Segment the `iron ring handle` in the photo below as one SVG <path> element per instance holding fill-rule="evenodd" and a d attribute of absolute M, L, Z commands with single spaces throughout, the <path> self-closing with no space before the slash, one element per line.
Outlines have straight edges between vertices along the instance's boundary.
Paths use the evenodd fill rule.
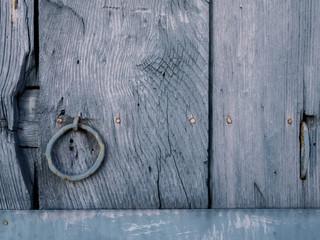
<path fill-rule="evenodd" d="M 77 181 L 82 180 L 92 175 L 101 165 L 103 161 L 105 153 L 105 147 L 103 142 L 101 138 L 97 132 L 89 126 L 79 123 L 79 117 L 76 117 L 73 122 L 72 124 L 69 124 L 60 129 L 50 140 L 48 143 L 46 150 L 46 156 L 48 163 L 49 169 L 56 175 L 61 178 L 65 180 L 72 181 Z M 52 160 L 52 149 L 54 145 L 60 137 L 70 130 L 77 131 L 78 131 L 78 127 L 79 128 L 88 132 L 94 136 L 98 143 L 100 148 L 100 151 L 98 156 L 95 162 L 91 168 L 84 172 L 76 175 L 72 175 L 66 174 L 59 170 L 54 164 Z"/>

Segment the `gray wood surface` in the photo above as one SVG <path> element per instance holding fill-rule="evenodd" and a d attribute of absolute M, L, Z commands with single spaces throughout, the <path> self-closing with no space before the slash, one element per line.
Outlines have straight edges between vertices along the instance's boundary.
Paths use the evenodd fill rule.
<path fill-rule="evenodd" d="M 40 0 L 24 0 L 25 5 L 26 3 L 27 9 L 27 13 L 28 17 L 26 20 L 28 25 L 29 41 L 29 55 L 27 65 L 27 70 L 25 74 L 25 86 L 28 87 L 33 87 L 38 88 L 39 84 L 38 77 L 37 79 L 36 58 L 36 48 L 35 43 L 38 41 L 37 30 L 35 27 L 37 25 L 36 16 L 37 14 L 34 13 L 35 9 L 35 4 Z M 18 0 L 11 0 L 11 2 L 17 1 L 18 6 L 19 4 Z"/>
<path fill-rule="evenodd" d="M 310 5 L 306 10 L 307 2 L 315 4 L 316 1 L 285 1 L 267 0 L 261 1 L 215 0 L 213 4 L 212 51 L 212 138 L 211 187 L 212 207 L 217 208 L 280 208 L 309 206 L 306 202 L 312 200 L 306 198 L 302 188 L 302 181 L 299 176 L 300 167 L 299 160 L 299 134 L 300 122 L 303 116 L 303 78 L 305 41 L 308 24 L 304 18 L 319 18 Z M 319 181 L 314 180 L 313 191 L 319 191 Z M 320 106 L 315 97 L 308 97 L 310 104 L 314 101 L 318 108 Z M 308 80 L 315 84 L 320 80 L 311 78 Z M 314 22 L 312 28 L 318 28 L 318 22 Z M 317 50 L 312 47 L 314 56 L 318 55 Z M 227 117 L 232 118 L 232 124 L 227 123 Z M 319 41 L 317 36 L 313 36 L 314 42 Z"/>
<path fill-rule="evenodd" d="M 40 209 L 137 208 L 206 208 L 208 204 L 207 186 L 208 100 L 208 41 L 209 27 L 208 23 L 209 5 L 207 1 L 196 0 L 188 1 L 177 0 L 107 1 L 69 1 L 41 0 L 39 7 L 39 25 L 40 47 L 39 75 L 41 88 L 40 99 L 40 132 L 39 187 Z M 106 158 L 100 170 L 89 179 L 74 183 L 61 180 L 49 171 L 44 155 L 45 148 L 50 138 L 64 125 L 70 123 L 78 113 L 82 113 L 82 122 L 97 130 L 106 144 Z M 68 133 L 55 147 L 54 161 L 60 169 L 70 174 L 78 173 L 85 170 L 94 160 L 97 154 L 97 147 L 93 138 L 86 133 Z M 116 124 L 116 118 L 120 118 L 121 122 Z M 57 123 L 59 116 L 63 122 Z"/>
<path fill-rule="evenodd" d="M 303 5 L 304 11 L 302 17 L 304 25 L 302 32 L 305 38 L 303 43 L 304 51 L 304 113 L 309 116 L 319 118 L 320 108 L 320 81 L 319 77 L 320 71 L 320 54 L 319 56 L 320 48 L 320 30 L 319 26 L 320 20 L 320 1 L 309 0 Z"/>
<path fill-rule="evenodd" d="M 39 118 L 38 120 L 39 100 L 39 89 L 33 89 L 31 90 L 27 90 L 23 92 L 23 93 L 19 98 L 18 104 L 19 112 L 18 134 L 19 138 L 19 145 L 23 147 L 30 147 L 34 148 L 38 147 L 39 134 L 38 130 Z"/>
<path fill-rule="evenodd" d="M 320 30 L 319 26 L 320 20 L 320 1 L 314 1 L 308 0 L 305 5 L 305 13 L 302 17 L 305 22 L 305 26 L 304 31 L 305 35 L 304 48 L 304 54 L 305 58 L 304 63 L 304 111 L 305 115 L 304 117 L 309 129 L 311 150 L 310 153 L 310 160 L 306 179 L 303 183 L 303 195 L 305 199 L 305 207 L 311 208 L 320 207 L 320 141 L 319 143 L 320 135 L 320 79 L 319 80 L 320 72 L 320 58 L 319 54 L 320 50 Z"/>
<path fill-rule="evenodd" d="M 31 60 L 31 52 L 32 38 L 30 30 L 33 5 L 30 1 L 1 1 L 0 4 L 0 91 L 0 165 L 1 172 L 0 177 L 0 209 L 31 209 L 32 183 L 32 179 L 26 163 L 24 160 L 18 147 L 17 130 L 18 115 L 16 99 L 25 84 L 26 79 L 32 65 Z"/>
<path fill-rule="evenodd" d="M 320 204 L 320 186 L 319 188 L 320 182 L 319 180 L 320 176 L 320 148 L 319 144 L 320 134 L 320 122 L 319 118 L 317 119 L 308 119 L 307 124 L 308 124 L 310 139 L 310 160 L 306 177 L 306 180 L 303 181 L 303 189 L 302 194 L 305 200 L 305 208 L 319 208 Z"/>

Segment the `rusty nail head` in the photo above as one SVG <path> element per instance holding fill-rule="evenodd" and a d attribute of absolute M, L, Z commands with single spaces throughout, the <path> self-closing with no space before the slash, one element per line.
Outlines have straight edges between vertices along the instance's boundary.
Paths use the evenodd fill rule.
<path fill-rule="evenodd" d="M 226 120 L 227 124 L 232 124 L 232 120 L 231 117 L 227 117 Z"/>
<path fill-rule="evenodd" d="M 3 223 L 4 226 L 7 226 L 8 225 L 8 221 L 6 220 L 4 220 Z"/>
<path fill-rule="evenodd" d="M 61 124 L 63 121 L 63 119 L 61 118 L 59 118 L 55 121 L 59 124 Z"/>
<path fill-rule="evenodd" d="M 190 124 L 195 124 L 196 123 L 196 119 L 193 117 L 192 116 L 189 120 Z"/>
<path fill-rule="evenodd" d="M 120 118 L 116 118 L 115 122 L 118 124 L 122 123 L 121 122 L 121 119 Z"/>
<path fill-rule="evenodd" d="M 287 123 L 288 121 L 288 124 L 292 124 L 293 120 L 292 122 L 292 119 L 288 119 Z"/>

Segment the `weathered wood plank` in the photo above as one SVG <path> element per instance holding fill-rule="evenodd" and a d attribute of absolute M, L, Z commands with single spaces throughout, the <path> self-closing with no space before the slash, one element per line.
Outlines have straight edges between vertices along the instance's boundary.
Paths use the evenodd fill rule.
<path fill-rule="evenodd" d="M 307 0 L 304 5 L 305 9 L 303 17 L 304 28 L 301 29 L 301 33 L 304 34 L 304 54 L 305 58 L 304 63 L 304 114 L 311 116 L 319 117 L 320 105 L 320 82 L 319 78 L 320 74 L 320 58 L 319 54 L 320 50 L 320 43 L 319 39 L 320 35 L 320 30 L 319 26 L 320 22 L 320 2 L 312 0 Z"/>
<path fill-rule="evenodd" d="M 320 208 L 320 163 L 319 159 L 320 153 L 320 117 L 319 113 L 320 109 L 320 58 L 319 54 L 320 48 L 320 30 L 319 26 L 320 22 L 320 2 L 318 1 L 309 0 L 304 2 L 303 6 L 304 8 L 303 14 L 301 18 L 303 22 L 300 32 L 300 34 L 304 36 L 303 46 L 304 54 L 304 102 L 304 119 L 309 127 L 310 145 L 310 160 L 306 177 L 302 184 L 302 194 L 304 201 L 304 206 L 310 208 Z"/>
<path fill-rule="evenodd" d="M 18 133 L 19 137 L 19 146 L 24 147 L 38 147 L 39 128 L 39 124 L 38 122 L 22 121 L 23 122 L 19 122 L 19 129 Z"/>
<path fill-rule="evenodd" d="M 0 233 L 8 239 L 24 240 L 25 239 L 45 239 L 76 240 L 93 239 L 97 240 L 108 239 L 198 239 L 236 240 L 241 239 L 245 240 L 254 239 L 275 239 L 279 240 L 296 239 L 313 240 L 319 238 L 320 218 L 320 214 L 319 210 L 170 210 L 142 210 L 130 211 L 119 210 L 115 211 L 5 211 L 1 212 L 2 221 L 5 221 L 6 225 L 0 225 Z"/>
<path fill-rule="evenodd" d="M 320 137 L 320 119 L 307 118 L 307 123 L 309 131 L 310 141 L 310 160 L 307 171 L 306 179 L 302 183 L 303 189 L 302 194 L 304 201 L 304 206 L 308 208 L 320 208 L 320 180 L 319 182 L 320 176 L 320 149 L 319 145 L 320 145 L 319 141 Z"/>
<path fill-rule="evenodd" d="M 22 157 L 26 163 L 30 173 L 30 176 L 34 177 L 35 171 L 35 166 L 36 160 L 38 157 L 38 148 L 33 148 L 25 147 L 27 148 L 21 147 L 20 148 L 22 155 Z"/>
<path fill-rule="evenodd" d="M 216 208 L 226 207 L 231 208 L 271 208 L 304 207 L 304 199 L 299 172 L 299 131 L 303 108 L 303 46 L 304 36 L 299 32 L 305 27 L 301 15 L 304 10 L 305 1 L 284 1 L 266 0 L 262 1 L 216 0 L 213 5 L 212 54 L 212 99 L 212 146 L 211 185 L 212 206 Z"/>
<path fill-rule="evenodd" d="M 208 1 L 161 0 L 125 1 L 60 1 L 48 0 L 40 1 L 39 12 L 40 59 L 39 74 L 41 88 L 40 99 L 40 137 L 42 157 L 39 161 L 39 184 L 40 208 L 45 209 L 132 208 L 189 208 L 208 207 L 207 184 L 208 100 Z M 100 133 L 106 145 L 106 159 L 100 170 L 89 179 L 79 182 L 67 182 L 58 178 L 50 172 L 44 158 L 44 151 L 51 136 L 64 125 L 71 122 L 80 111 L 84 123 L 90 125 Z M 88 167 L 93 162 L 97 152 L 93 139 L 82 133 L 70 133 L 55 146 L 55 161 L 59 168 L 71 174 L 79 173 Z M 63 120 L 62 124 L 57 123 L 58 116 Z"/>
<path fill-rule="evenodd" d="M 18 100 L 19 116 L 19 121 L 24 121 L 37 122 L 39 117 L 38 118 L 39 104 L 39 95 L 40 91 L 37 89 L 33 89 L 31 90 L 25 90 L 21 96 L 20 95 Z"/>
<path fill-rule="evenodd" d="M 19 141 L 19 145 L 25 147 L 38 147 L 39 133 L 38 128 L 39 130 L 39 121 L 38 117 L 39 105 L 39 89 L 34 89 L 32 90 L 27 90 L 20 96 L 18 100 L 19 116 L 19 126 L 18 131 Z"/>
<path fill-rule="evenodd" d="M 36 43 L 38 38 L 38 36 L 34 33 L 36 32 L 37 34 L 37 29 L 35 29 L 35 26 L 37 26 L 36 19 L 37 15 L 38 14 L 34 12 L 35 10 L 35 3 L 39 1 L 40 0 L 24 0 L 25 3 L 27 7 L 27 13 L 28 17 L 27 19 L 29 38 L 29 56 L 26 69 L 27 69 L 26 73 L 25 74 L 25 86 L 28 87 L 38 87 L 39 85 L 39 81 L 37 77 L 36 60 L 36 48 L 34 39 L 36 39 Z"/>
<path fill-rule="evenodd" d="M 18 143 L 16 131 L 17 127 L 18 117 L 16 98 L 18 94 L 23 88 L 27 74 L 30 69 L 30 47 L 32 40 L 30 34 L 29 22 L 32 15 L 33 7 L 30 6 L 31 1 L 1 1 L 0 4 L 0 90 L 0 165 L 1 172 L 0 177 L 0 209 L 31 209 L 32 182 L 29 170 L 26 164 L 22 158 L 18 147 Z"/>
<path fill-rule="evenodd" d="M 15 133 L 3 128 L 0 128 L 0 167 L 1 171 L 0 178 L 0 209 L 31 209 L 32 182 L 29 170 L 21 155 L 16 143 L 18 142 Z"/>
<path fill-rule="evenodd" d="M 39 89 L 26 89 L 18 99 L 19 118 L 18 131 L 19 144 L 21 153 L 21 158 L 27 165 L 28 170 L 29 168 L 30 175 L 34 183 L 35 173 L 35 168 L 36 160 L 38 157 L 38 146 L 39 130 L 38 132 L 39 124 L 38 116 L 39 106 Z"/>

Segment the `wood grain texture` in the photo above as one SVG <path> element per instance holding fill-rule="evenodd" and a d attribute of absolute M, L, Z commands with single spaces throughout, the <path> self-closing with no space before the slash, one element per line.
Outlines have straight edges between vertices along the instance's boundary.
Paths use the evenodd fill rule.
<path fill-rule="evenodd" d="M 18 132 L 19 140 L 19 145 L 23 147 L 31 147 L 35 148 L 38 147 L 39 133 L 38 128 L 39 130 L 39 121 L 38 117 L 39 103 L 39 89 L 35 89 L 31 90 L 25 90 L 18 100 L 19 116 Z"/>
<path fill-rule="evenodd" d="M 41 88 L 40 99 L 40 136 L 39 183 L 40 209 L 135 208 L 206 208 L 208 204 L 207 185 L 208 99 L 208 2 L 199 0 L 185 1 L 180 0 L 102 1 L 69 1 L 41 0 L 39 8 L 40 62 L 39 75 Z M 74 183 L 61 180 L 50 172 L 44 157 L 44 152 L 49 139 L 64 125 L 72 122 L 73 118 L 81 111 L 83 123 L 90 125 L 100 133 L 106 145 L 106 158 L 100 170 L 89 179 Z M 87 133 L 68 133 L 55 147 L 55 163 L 63 170 L 71 174 L 83 171 L 94 161 L 97 151 L 94 141 Z M 58 117 L 64 121 L 61 125 L 55 121 Z M 188 120 L 192 117 L 196 120 L 192 125 Z M 115 118 L 120 118 L 121 122 L 117 124 Z"/>
<path fill-rule="evenodd" d="M 305 55 L 304 64 L 304 114 L 311 116 L 319 117 L 320 109 L 320 82 L 319 78 L 320 74 L 320 54 L 319 56 L 320 48 L 320 43 L 319 39 L 320 35 L 320 30 L 319 26 L 320 22 L 320 2 L 312 0 L 307 0 L 303 6 L 304 10 L 302 17 L 303 24 L 303 28 L 301 29 L 301 33 L 304 37 L 304 57 Z"/>
<path fill-rule="evenodd" d="M 306 40 L 303 41 L 304 53 L 304 119 L 309 127 L 310 145 L 310 160 L 307 173 L 306 180 L 303 181 L 303 189 L 302 193 L 304 198 L 304 206 L 308 208 L 320 208 L 320 140 L 320 94 L 320 58 L 319 54 L 320 48 L 320 30 L 319 26 L 320 22 L 320 1 L 308 0 L 303 4 L 304 10 L 301 18 L 303 22 L 301 32 Z"/>
<path fill-rule="evenodd" d="M 307 123 L 309 131 L 310 143 L 310 160 L 307 171 L 306 179 L 302 181 L 303 190 L 302 194 L 304 201 L 304 207 L 309 208 L 319 208 L 320 206 L 320 157 L 320 149 L 319 145 L 320 133 L 320 119 L 308 118 Z"/>
<path fill-rule="evenodd" d="M 30 46 L 32 41 L 30 34 L 29 23 L 33 7 L 30 5 L 31 1 L 15 1 L 13 5 L 11 1 L 0 1 L 0 85 L 0 167 L 1 171 L 0 180 L 0 209 L 31 209 L 32 181 L 29 170 L 24 159 L 21 158 L 16 131 L 17 127 L 18 117 L 16 98 L 19 93 L 23 88 L 30 65 Z"/>
<path fill-rule="evenodd" d="M 304 20 L 300 18 L 303 14 L 305 1 L 286 1 L 266 0 L 262 1 L 216 0 L 213 2 L 212 53 L 212 107 L 213 111 L 212 120 L 212 144 L 211 185 L 212 207 L 217 208 L 276 208 L 299 207 L 305 206 L 302 185 L 299 175 L 299 131 L 303 108 L 303 93 L 304 37 L 302 33 L 304 27 Z M 232 119 L 231 125 L 226 122 L 227 116 Z M 292 123 L 287 123 L 290 118 Z"/>
<path fill-rule="evenodd" d="M 29 55 L 25 75 L 25 86 L 28 87 L 38 87 L 39 85 L 39 81 L 37 76 L 36 61 L 36 44 L 38 36 L 34 33 L 36 32 L 37 34 L 37 29 L 35 29 L 36 24 L 37 24 L 35 19 L 37 15 L 34 11 L 35 11 L 35 4 L 40 0 L 24 0 L 25 3 L 27 7 L 27 12 L 28 18 L 27 18 L 29 41 Z"/>

